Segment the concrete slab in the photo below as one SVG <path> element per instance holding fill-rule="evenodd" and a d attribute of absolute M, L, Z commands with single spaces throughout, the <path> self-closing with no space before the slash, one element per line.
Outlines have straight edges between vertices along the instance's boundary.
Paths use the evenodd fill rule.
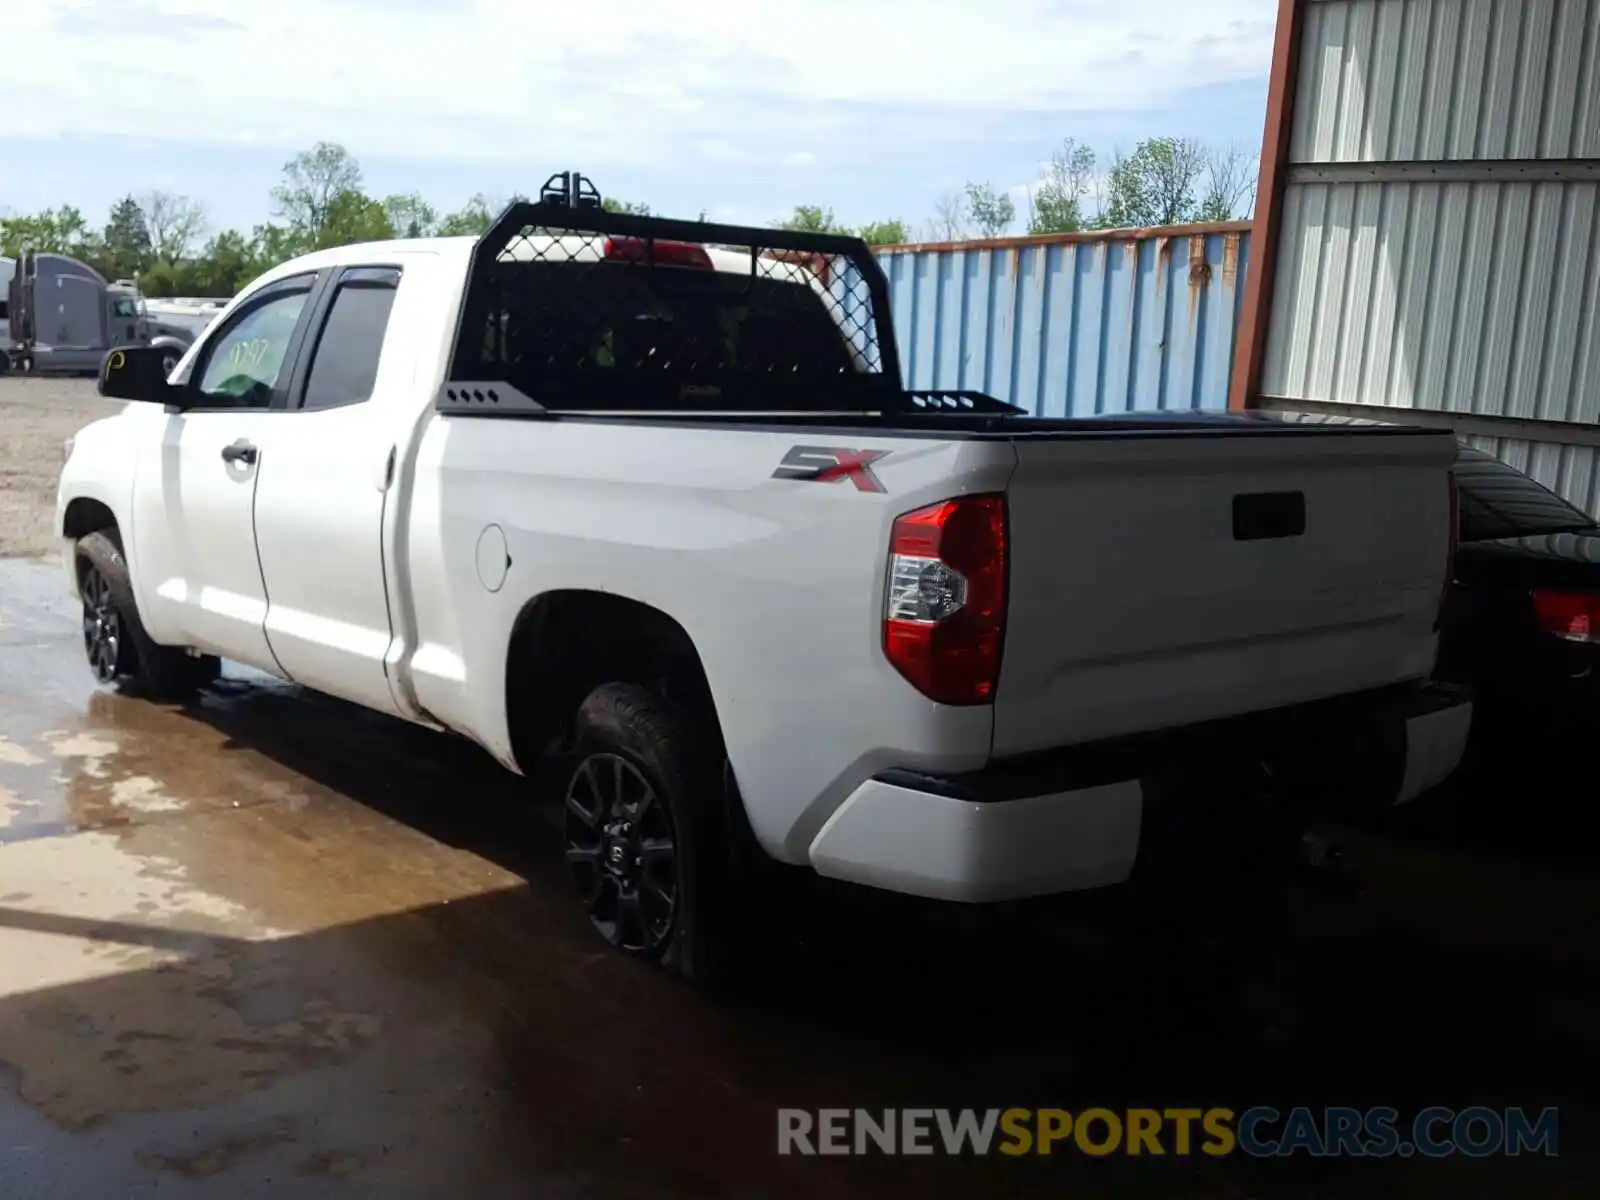
<path fill-rule="evenodd" d="M 1600 886 L 1569 878 L 1553 893 L 1539 873 L 1495 871 L 1382 844 L 1377 915 L 1273 950 L 1273 975 L 1241 975 L 1203 944 L 1120 946 L 1070 931 L 1050 914 L 1011 909 L 960 925 L 927 924 L 894 905 L 819 906 L 786 954 L 793 970 L 749 1005 L 719 1004 L 601 949 L 568 893 L 554 833 L 520 782 L 468 745 L 240 672 L 189 708 L 156 705 L 95 687 L 82 661 L 76 615 L 53 563 L 0 561 L 0 1197 L 295 1196 L 638 1196 L 1307 1195 L 1445 1195 L 1579 1195 L 1595 1167 L 1583 1153 L 1585 1064 L 1600 1061 L 1593 1023 Z M 776 1158 L 777 1107 L 1252 1104 L 1563 1103 L 1571 1113 L 1560 1160 L 1430 1163 L 1097 1160 L 1069 1151 L 1032 1162 Z M 1516 915 L 1493 927 L 1451 927 L 1452 897 L 1489 888 Z M 1407 892 L 1425 860 L 1426 904 Z"/>

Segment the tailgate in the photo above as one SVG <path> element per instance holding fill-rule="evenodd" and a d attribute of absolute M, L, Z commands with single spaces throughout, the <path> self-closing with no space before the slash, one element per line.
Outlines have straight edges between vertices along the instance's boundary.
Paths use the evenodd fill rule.
<path fill-rule="evenodd" d="M 1431 672 L 1436 652 L 1435 621 L 1445 579 L 1451 503 L 1448 472 L 1457 451 L 1453 435 L 1410 429 L 1277 429 L 1245 435 L 1213 430 L 1089 438 L 1024 437 L 1015 442 L 1019 462 L 1008 492 L 1011 557 L 1004 654 L 997 694 L 994 753 L 999 756 L 1141 731 L 1172 727 L 1424 677 Z"/>

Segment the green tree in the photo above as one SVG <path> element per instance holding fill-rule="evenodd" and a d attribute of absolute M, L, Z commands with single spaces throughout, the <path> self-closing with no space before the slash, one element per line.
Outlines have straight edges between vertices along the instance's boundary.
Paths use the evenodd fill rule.
<path fill-rule="evenodd" d="M 396 234 L 383 203 L 373 199 L 356 189 L 348 189 L 339 193 L 330 200 L 321 229 L 312 242 L 313 248 L 320 249 L 362 242 L 390 240 Z"/>
<path fill-rule="evenodd" d="M 1067 137 L 1046 166 L 1039 181 L 1029 192 L 1028 233 L 1035 235 L 1078 232 L 1088 227 L 1092 220 L 1084 208 L 1094 182 L 1097 161 L 1095 151 Z"/>
<path fill-rule="evenodd" d="M 254 227 L 249 243 L 251 256 L 260 271 L 264 271 L 309 251 L 314 248 L 309 239 L 297 230 L 270 222 Z"/>
<path fill-rule="evenodd" d="M 433 206 L 416 193 L 389 196 L 381 203 L 394 236 L 405 238 L 423 238 L 432 236 L 439 224 L 438 214 Z"/>
<path fill-rule="evenodd" d="M 150 266 L 153 255 L 144 213 L 135 199 L 130 195 L 113 205 L 103 235 L 103 252 L 105 272 L 110 278 L 136 278 Z"/>
<path fill-rule="evenodd" d="M 965 189 L 966 212 L 973 223 L 983 237 L 996 237 L 1006 232 L 1016 218 L 1016 204 L 1008 194 L 996 191 L 990 184 L 969 182 Z"/>
<path fill-rule="evenodd" d="M 480 193 L 472 197 L 463 208 L 446 216 L 439 224 L 436 231 L 439 236 L 481 236 L 490 229 L 498 213 L 491 209 L 489 199 Z"/>
<path fill-rule="evenodd" d="M 312 246 L 319 244 L 337 205 L 341 205 L 341 216 L 347 217 L 351 203 L 347 194 L 361 192 L 362 174 L 358 161 L 341 145 L 323 141 L 295 156 L 284 165 L 282 181 L 272 189 L 276 215 Z"/>
<path fill-rule="evenodd" d="M 621 200 L 611 197 L 605 197 L 602 201 L 602 206 L 605 211 L 620 214 L 647 216 L 652 215 L 650 207 L 646 204 Z"/>
<path fill-rule="evenodd" d="M 862 226 L 856 233 L 870 246 L 898 245 L 908 244 L 912 239 L 909 228 L 903 220 L 897 218 L 881 221 L 870 222 Z"/>
<path fill-rule="evenodd" d="M 795 207 L 791 216 L 781 222 L 779 227 L 792 231 L 822 233 L 836 233 L 845 231 L 836 221 L 832 209 L 809 205 L 801 205 Z"/>
<path fill-rule="evenodd" d="M 226 230 L 213 237 L 188 267 L 185 290 L 180 294 L 217 297 L 231 297 L 265 269 L 275 264 L 259 262 L 249 241 L 237 230 Z"/>
<path fill-rule="evenodd" d="M 25 247 L 40 251 L 67 254 L 81 258 L 98 256 L 102 246 L 101 240 L 91 229 L 81 211 L 72 205 L 64 205 L 59 209 L 45 210 L 37 214 L 0 219 L 0 247 L 8 257 L 14 257 Z"/>
<path fill-rule="evenodd" d="M 1205 147 L 1193 139 L 1163 137 L 1141 141 L 1130 155 L 1115 155 L 1107 182 L 1107 206 L 1098 223 L 1107 228 L 1147 227 L 1175 224 L 1194 219 L 1196 208 L 1195 189 L 1204 169 Z"/>

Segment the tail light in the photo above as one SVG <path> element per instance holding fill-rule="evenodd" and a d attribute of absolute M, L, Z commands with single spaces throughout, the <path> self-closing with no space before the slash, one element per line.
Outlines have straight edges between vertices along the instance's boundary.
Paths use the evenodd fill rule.
<path fill-rule="evenodd" d="M 1533 604 L 1541 626 L 1547 633 L 1563 640 L 1581 643 L 1600 644 L 1600 594 L 1567 593 L 1539 590 L 1533 593 Z"/>
<path fill-rule="evenodd" d="M 943 705 L 979 705 L 993 702 L 1000 664 L 1006 605 L 1006 504 L 1002 495 L 977 495 L 939 503 L 900 516 L 893 524 L 884 619 L 884 649 L 889 662 L 924 695 Z"/>
<path fill-rule="evenodd" d="M 705 247 L 692 243 L 631 237 L 610 237 L 604 244 L 603 257 L 609 260 L 655 265 L 687 267 L 710 270 L 714 266 Z"/>

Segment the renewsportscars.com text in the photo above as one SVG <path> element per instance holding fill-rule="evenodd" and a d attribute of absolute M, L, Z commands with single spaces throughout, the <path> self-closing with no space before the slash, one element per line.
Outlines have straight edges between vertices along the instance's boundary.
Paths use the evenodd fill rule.
<path fill-rule="evenodd" d="M 1284 1111 L 1262 1105 L 1239 1111 L 1225 1108 L 1037 1109 L 779 1109 L 776 1146 L 780 1155 L 1047 1155 L 1058 1152 L 1091 1155 L 1310 1157 L 1412 1157 L 1557 1155 L 1559 1111 L 1550 1107 L 1543 1110 L 1429 1107 L 1406 1119 L 1395 1108 L 1295 1108 Z"/>

